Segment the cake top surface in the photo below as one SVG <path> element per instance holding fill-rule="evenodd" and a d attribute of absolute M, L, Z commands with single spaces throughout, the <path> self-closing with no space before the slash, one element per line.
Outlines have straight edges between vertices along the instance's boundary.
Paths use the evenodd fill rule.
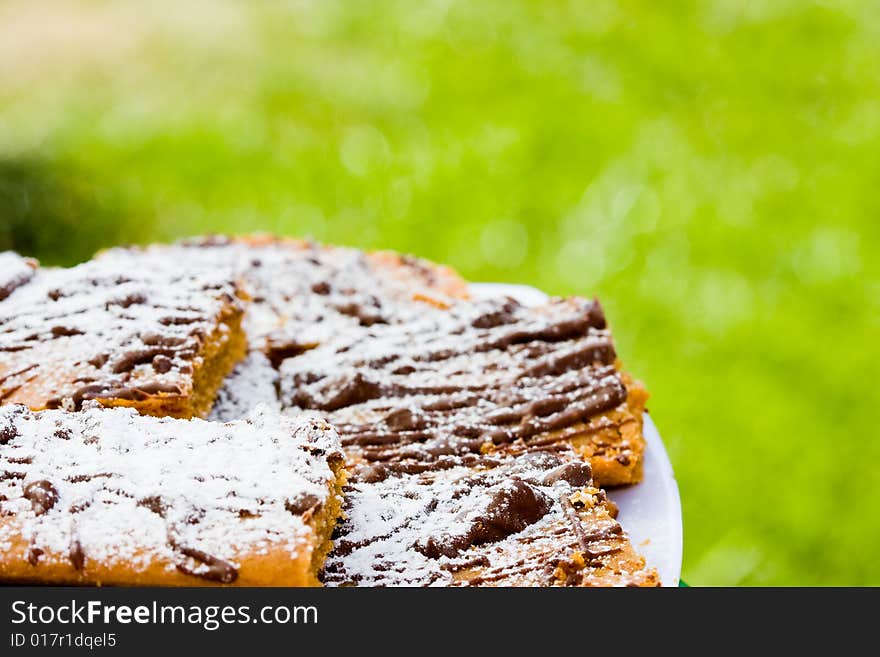
<path fill-rule="evenodd" d="M 69 405 L 76 409 L 86 399 L 108 397 L 136 399 L 154 393 L 187 394 L 192 386 L 193 359 L 224 316 L 242 312 L 235 279 L 224 272 L 190 268 L 184 260 L 159 253 L 147 255 L 134 251 L 116 248 L 91 261 L 68 269 L 42 269 L 0 303 L 0 400 L 31 402 L 33 407 Z"/>
<path fill-rule="evenodd" d="M 326 342 L 338 335 L 360 335 L 367 327 L 412 321 L 433 310 L 447 307 L 466 294 L 466 285 L 449 269 L 417 258 L 384 252 L 370 253 L 358 249 L 322 245 L 306 241 L 254 237 L 230 238 L 216 236 L 195 239 L 176 244 L 147 247 L 146 253 L 169 253 L 195 266 L 214 271 L 224 270 L 242 280 L 251 301 L 244 323 L 252 345 L 266 351 L 276 365 L 285 357 Z"/>
<path fill-rule="evenodd" d="M 130 409 L 97 407 L 92 401 L 79 413 L 56 411 L 32 412 L 20 405 L 0 407 L 0 550 L 7 551 L 23 537 L 30 548 L 21 556 L 37 566 L 43 559 L 63 559 L 80 569 L 91 560 L 138 569 L 158 561 L 199 578 L 228 583 L 237 577 L 238 558 L 281 546 L 295 556 L 310 539 L 309 517 L 327 501 L 334 477 L 331 466 L 342 459 L 336 430 L 315 416 L 288 417 L 260 406 L 242 421 L 223 423 L 142 416 Z"/>
<path fill-rule="evenodd" d="M 558 449 L 517 454 L 499 453 L 462 460 L 439 462 L 420 474 L 393 474 L 376 480 L 371 471 L 362 472 L 347 488 L 346 520 L 340 525 L 334 551 L 326 563 L 323 578 L 327 585 L 394 586 L 437 586 L 493 584 L 524 585 L 584 584 L 603 577 L 618 585 L 642 582 L 648 575 L 641 560 L 610 562 L 630 547 L 619 525 L 606 511 L 604 493 L 591 486 L 590 467 L 570 451 Z"/>
<path fill-rule="evenodd" d="M 283 361 L 280 381 L 282 401 L 288 408 L 323 410 L 343 434 L 343 443 L 356 459 L 401 465 L 430 461 L 440 457 L 485 451 L 487 447 L 523 442 L 532 445 L 563 440 L 600 427 L 599 419 L 590 429 L 586 423 L 625 402 L 628 393 L 615 366 L 615 352 L 599 302 L 575 299 L 555 300 L 539 308 L 525 308 L 509 298 L 456 305 L 446 313 L 427 316 L 406 325 L 375 327 L 362 339 L 328 345 Z"/>

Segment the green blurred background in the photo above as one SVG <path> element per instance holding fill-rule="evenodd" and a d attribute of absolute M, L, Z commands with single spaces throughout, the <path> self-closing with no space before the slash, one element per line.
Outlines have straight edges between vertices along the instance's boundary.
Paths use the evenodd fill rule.
<path fill-rule="evenodd" d="M 84 3 L 7 0 L 0 4 L 0 248 L 14 248 L 50 263 L 74 263 L 103 246 L 217 231 L 271 231 L 366 247 L 396 248 L 452 264 L 470 279 L 530 283 L 553 293 L 598 294 L 606 305 L 624 361 L 652 390 L 651 410 L 672 455 L 684 502 L 685 578 L 690 584 L 880 584 L 880 445 L 877 428 L 880 309 L 880 9 L 875 2 L 575 0 L 453 2 L 218 2 Z"/>

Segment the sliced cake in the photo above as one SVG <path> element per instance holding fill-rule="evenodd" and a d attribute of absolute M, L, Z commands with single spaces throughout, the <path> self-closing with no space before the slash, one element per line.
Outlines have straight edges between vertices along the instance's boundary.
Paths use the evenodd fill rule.
<path fill-rule="evenodd" d="M 245 353 L 246 337 L 240 325 L 244 309 L 236 279 L 227 272 L 188 267 L 186 261 L 160 252 L 148 254 L 116 248 L 97 259 L 69 269 L 41 269 L 0 302 L 0 403 L 22 403 L 35 410 L 58 408 L 77 410 L 86 400 L 95 400 L 106 406 L 130 406 L 145 414 L 179 417 L 205 416 L 212 406 L 216 392 L 226 374 Z"/>
<path fill-rule="evenodd" d="M 526 307 L 509 298 L 459 303 L 446 312 L 429 314 L 404 324 L 376 326 L 348 341 L 338 340 L 283 362 L 279 381 L 283 405 L 291 409 L 320 411 L 338 427 L 351 462 L 404 464 L 429 462 L 448 455 L 485 454 L 512 445 L 531 447 L 566 442 L 591 463 L 598 486 L 634 483 L 641 479 L 643 450 L 642 415 L 647 396 L 642 387 L 618 369 L 614 346 L 599 302 L 580 299 L 558 299 L 536 308 Z"/>
<path fill-rule="evenodd" d="M 634 550 L 615 517 L 615 508 L 592 482 L 589 465 L 565 445 L 519 452 L 507 450 L 485 455 L 445 456 L 418 466 L 400 463 L 356 466 L 353 480 L 346 492 L 346 520 L 339 526 L 337 544 L 325 567 L 323 581 L 330 586 L 657 586 L 658 576 Z"/>
<path fill-rule="evenodd" d="M 338 437 L 331 427 L 316 417 L 286 417 L 260 406 L 242 421 L 223 423 L 143 416 L 130 409 L 101 407 L 90 401 L 80 413 L 57 410 L 34 412 L 21 405 L 0 407 L 0 581 L 48 584 L 182 585 L 231 584 L 246 586 L 316 586 L 317 574 L 330 547 L 330 535 L 341 510 L 340 491 L 345 475 Z"/>

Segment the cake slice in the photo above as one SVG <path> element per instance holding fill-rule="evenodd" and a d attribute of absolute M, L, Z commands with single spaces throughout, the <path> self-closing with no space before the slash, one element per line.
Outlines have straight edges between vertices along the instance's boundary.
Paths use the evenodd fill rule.
<path fill-rule="evenodd" d="M 0 303 L 0 403 L 22 403 L 35 410 L 58 408 L 77 410 L 85 400 L 95 400 L 106 406 L 130 406 L 145 414 L 179 417 L 205 416 L 224 377 L 245 354 L 246 338 L 241 327 L 243 304 L 235 277 L 226 272 L 190 267 L 184 259 L 160 252 L 147 253 L 115 248 L 99 258 L 69 269 L 41 269 Z"/>
<path fill-rule="evenodd" d="M 316 586 L 316 575 L 330 546 L 330 534 L 340 512 L 340 489 L 345 477 L 338 436 L 328 424 L 314 417 L 286 417 L 261 407 L 242 421 L 223 423 L 142 416 L 131 409 L 105 408 L 91 402 L 78 414 L 57 410 L 33 412 L 21 405 L 0 407 L 0 581 L 47 584 L 177 585 Z"/>
<path fill-rule="evenodd" d="M 593 486 L 589 465 L 568 447 L 560 445 L 546 449 L 517 452 L 506 450 L 487 455 L 445 456 L 414 468 L 414 464 L 377 464 L 356 466 L 353 479 L 346 491 L 346 518 L 339 528 L 335 548 L 324 567 L 323 580 L 328 586 L 659 586 L 657 572 L 648 568 L 627 539 L 604 492 Z"/>
<path fill-rule="evenodd" d="M 641 479 L 643 454 L 642 417 L 647 396 L 643 388 L 620 370 L 601 306 L 596 300 L 556 299 L 536 308 L 525 307 L 510 298 L 458 303 L 446 312 L 429 314 L 404 324 L 375 326 L 363 334 L 328 344 L 283 362 L 280 373 L 281 402 L 288 408 L 321 411 L 339 430 L 350 462 L 390 464 L 398 467 L 435 461 L 449 455 L 488 454 L 511 445 L 530 448 L 565 442 L 590 462 L 597 485 L 605 486 L 635 483 Z"/>

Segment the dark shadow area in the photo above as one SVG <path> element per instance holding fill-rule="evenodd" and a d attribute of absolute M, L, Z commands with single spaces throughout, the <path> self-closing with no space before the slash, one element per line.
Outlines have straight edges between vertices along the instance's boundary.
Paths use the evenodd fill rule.
<path fill-rule="evenodd" d="M 45 265 L 70 265 L 89 258 L 96 250 L 121 243 L 135 241 L 145 230 L 144 222 L 135 220 L 132 213 L 123 208 L 118 195 L 107 189 L 99 189 L 85 176 L 71 169 L 32 159 L 0 160 L 0 250 L 14 250 L 24 255 L 36 257 Z"/>

